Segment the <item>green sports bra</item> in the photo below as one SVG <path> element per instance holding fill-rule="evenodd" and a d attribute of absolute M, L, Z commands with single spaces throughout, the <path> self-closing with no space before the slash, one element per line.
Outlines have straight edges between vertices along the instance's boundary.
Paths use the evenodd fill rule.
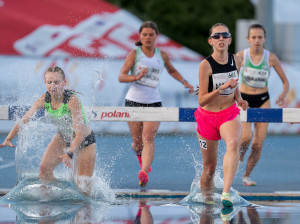
<path fill-rule="evenodd" d="M 53 110 L 51 107 L 51 96 L 48 91 L 47 93 L 46 91 L 45 98 L 45 106 L 46 114 L 50 117 L 53 122 L 58 128 L 61 133 L 73 133 L 73 124 L 71 111 L 68 109 L 68 105 L 70 98 L 73 94 L 76 94 L 74 92 L 69 90 L 65 90 L 64 93 L 64 97 L 63 101 L 61 105 L 57 110 Z M 81 110 L 83 115 L 84 123 L 87 125 L 88 121 L 84 112 L 82 104 L 81 105 Z"/>

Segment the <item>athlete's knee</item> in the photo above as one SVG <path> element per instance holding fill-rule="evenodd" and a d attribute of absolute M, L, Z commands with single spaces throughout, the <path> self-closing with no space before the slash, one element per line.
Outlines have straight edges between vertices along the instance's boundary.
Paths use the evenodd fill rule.
<path fill-rule="evenodd" d="M 240 148 L 243 149 L 248 148 L 251 142 L 251 137 L 243 137 L 240 142 Z"/>
<path fill-rule="evenodd" d="M 143 143 L 142 139 L 133 139 L 132 148 L 134 151 L 137 151 L 142 149 L 143 147 Z"/>
<path fill-rule="evenodd" d="M 229 149 L 235 152 L 239 152 L 240 144 L 240 138 L 238 137 L 233 137 L 228 140 L 226 142 L 227 149 Z"/>
<path fill-rule="evenodd" d="M 151 135 L 145 135 L 147 136 L 143 136 L 143 143 L 146 144 L 154 144 L 155 138 L 155 136 Z"/>

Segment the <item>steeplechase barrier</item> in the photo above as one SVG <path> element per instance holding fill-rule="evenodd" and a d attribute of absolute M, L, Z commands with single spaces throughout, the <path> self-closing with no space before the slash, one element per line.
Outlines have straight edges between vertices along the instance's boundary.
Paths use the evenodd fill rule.
<path fill-rule="evenodd" d="M 130 107 L 86 107 L 85 110 L 89 113 L 90 121 L 151 121 L 174 122 L 195 122 L 194 113 L 197 108 L 182 108 L 172 107 L 152 108 Z M 245 111 L 241 110 L 241 120 L 244 122 L 258 122 L 281 123 L 300 123 L 300 108 L 250 108 Z M 300 200 L 300 195 L 299 191 L 294 193 L 239 193 L 240 196 L 250 201 L 271 201 Z M 117 192 L 115 197 L 122 198 L 184 198 L 189 192 Z M 25 106 L 0 106 L 0 120 L 14 120 L 23 116 L 29 108 Z M 0 197 L 8 193 L 10 189 L 0 189 Z M 42 110 L 36 114 L 36 117 L 44 116 L 44 111 Z"/>
<path fill-rule="evenodd" d="M 197 108 L 189 108 L 167 107 L 158 108 L 134 107 L 86 107 L 85 110 L 89 113 L 91 121 L 151 121 L 174 122 L 195 122 L 194 113 Z M 241 110 L 241 120 L 244 122 L 258 122 L 281 123 L 300 123 L 300 108 L 250 108 L 245 111 Z M 25 106 L 0 106 L 0 120 L 14 120 L 23 116 L 29 108 Z M 36 117 L 44 116 L 44 111 L 42 110 L 37 113 Z"/>

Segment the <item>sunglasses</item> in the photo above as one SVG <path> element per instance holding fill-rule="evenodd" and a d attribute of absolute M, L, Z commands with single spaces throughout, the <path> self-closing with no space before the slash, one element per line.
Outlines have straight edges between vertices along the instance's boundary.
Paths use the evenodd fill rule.
<path fill-rule="evenodd" d="M 215 33 L 211 34 L 210 38 L 215 39 L 220 39 L 221 35 L 224 39 L 229 38 L 231 37 L 231 34 L 228 32 L 222 32 L 220 33 Z"/>

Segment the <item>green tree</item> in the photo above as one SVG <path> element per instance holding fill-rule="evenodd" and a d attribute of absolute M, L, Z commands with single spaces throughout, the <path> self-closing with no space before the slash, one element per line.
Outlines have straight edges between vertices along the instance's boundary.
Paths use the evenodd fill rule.
<path fill-rule="evenodd" d="M 209 55 L 211 52 L 211 47 L 207 44 L 208 32 L 212 25 L 218 22 L 224 23 L 228 26 L 233 37 L 233 42 L 230 51 L 235 52 L 234 45 L 235 30 L 236 20 L 241 18 L 245 19 L 250 18 L 254 18 L 254 8 L 249 0 L 148 0 L 107 0 L 110 2 L 118 6 L 131 12 L 144 21 L 149 20 L 156 22 L 159 28 L 160 32 L 174 40 L 205 56 Z"/>

